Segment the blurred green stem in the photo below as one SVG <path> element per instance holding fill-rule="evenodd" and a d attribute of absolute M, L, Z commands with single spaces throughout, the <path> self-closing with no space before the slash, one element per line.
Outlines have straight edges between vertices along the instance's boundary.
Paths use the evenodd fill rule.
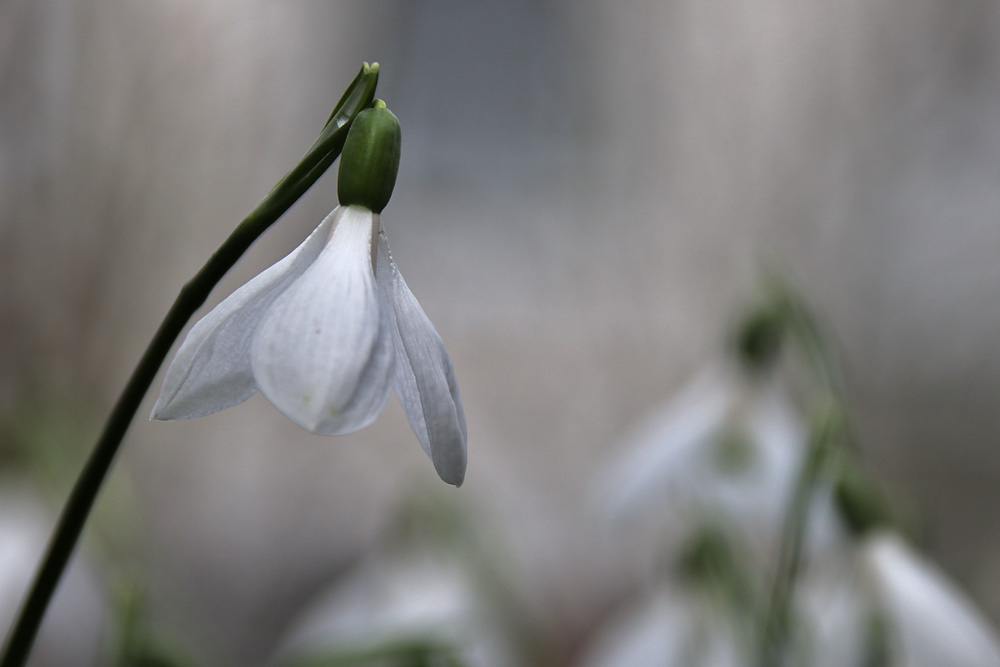
<path fill-rule="evenodd" d="M 426 638 L 416 637 L 392 639 L 379 644 L 364 647 L 335 649 L 284 663 L 285 667 L 367 667 L 391 665 L 421 667 L 425 666 L 448 667 L 463 667 L 463 662 L 459 657 L 455 648 L 449 644 Z"/>
<path fill-rule="evenodd" d="M 791 634 L 792 611 L 794 595 L 802 560 L 802 549 L 814 494 L 832 450 L 845 441 L 849 431 L 845 419 L 845 408 L 838 369 L 833 359 L 833 353 L 817 321 L 795 290 L 783 280 L 772 276 L 769 287 L 781 316 L 789 341 L 803 357 L 819 388 L 819 396 L 813 407 L 809 438 L 785 520 L 770 601 L 761 626 L 758 667 L 782 667 L 786 664 Z"/>
<path fill-rule="evenodd" d="M 808 445 L 785 522 L 772 591 L 771 601 L 762 625 L 759 667 L 780 667 L 787 662 L 786 654 L 789 648 L 794 592 L 802 562 L 802 549 L 814 492 L 831 449 L 840 438 L 840 412 L 834 400 L 817 410 L 811 429 Z"/>
<path fill-rule="evenodd" d="M 97 496 L 129 426 L 140 404 L 174 342 L 190 318 L 204 302 L 216 284 L 260 235 L 299 199 L 339 156 L 350 125 L 357 113 L 372 104 L 378 77 L 378 64 L 369 65 L 365 63 L 338 103 L 317 139 L 299 163 L 281 179 L 217 250 L 199 272 L 182 289 L 154 336 L 117 401 L 91 454 L 72 491 L 53 534 L 42 562 L 5 645 L 0 667 L 20 667 L 25 663 L 50 600 L 77 542 Z"/>

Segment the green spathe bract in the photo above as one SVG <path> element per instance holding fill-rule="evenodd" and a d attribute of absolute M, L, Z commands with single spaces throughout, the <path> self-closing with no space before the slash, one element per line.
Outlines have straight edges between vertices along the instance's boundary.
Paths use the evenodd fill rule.
<path fill-rule="evenodd" d="M 338 198 L 342 206 L 356 205 L 363 206 L 379 214 L 390 199 L 395 183 L 400 157 L 401 134 L 399 122 L 395 115 L 387 109 L 381 100 L 376 100 L 374 106 L 359 113 L 350 128 L 342 153 L 338 176 Z"/>

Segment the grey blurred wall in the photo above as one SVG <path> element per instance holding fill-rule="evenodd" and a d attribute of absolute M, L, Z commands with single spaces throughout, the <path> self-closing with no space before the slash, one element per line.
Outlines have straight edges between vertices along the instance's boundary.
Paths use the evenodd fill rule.
<path fill-rule="evenodd" d="M 467 482 L 454 499 L 488 507 L 510 536 L 518 562 L 540 587 L 543 606 L 569 645 L 588 626 L 615 582 L 614 565 L 588 547 L 589 531 L 579 506 L 615 438 L 716 355 L 732 306 L 753 291 L 762 261 L 784 265 L 827 318 L 842 346 L 861 432 L 875 472 L 924 519 L 925 534 L 935 555 L 1000 619 L 1000 534 L 995 525 L 1000 433 L 995 403 L 1000 389 L 1000 224 L 1000 5 L 962 0 L 819 0 L 394 2 L 8 0 L 0 11 L 0 412 L 12 413 L 28 402 L 76 395 L 97 414 L 107 410 L 173 296 L 235 224 L 306 148 L 362 59 L 383 64 L 379 93 L 403 121 L 403 158 L 395 196 L 383 215 L 400 268 L 451 350 L 468 411 L 470 461 Z M 359 553 L 407 492 L 437 482 L 396 404 L 368 431 L 335 440 L 308 436 L 258 398 L 218 415 L 182 425 L 135 420 L 122 462 L 144 508 L 136 560 L 151 581 L 156 613 L 200 644 L 215 663 L 246 664 L 267 654 L 290 614 L 314 586 Z M 213 295 L 213 303 L 289 250 L 336 204 L 335 181 L 328 176 L 249 252 Z"/>

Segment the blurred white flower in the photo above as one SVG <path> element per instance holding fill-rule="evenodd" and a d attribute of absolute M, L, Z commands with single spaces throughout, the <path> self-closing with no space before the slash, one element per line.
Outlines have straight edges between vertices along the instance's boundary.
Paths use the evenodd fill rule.
<path fill-rule="evenodd" d="M 463 482 L 466 466 L 466 427 L 462 403 L 448 354 L 439 336 L 401 276 L 391 256 L 379 214 L 363 206 L 353 205 L 337 207 L 297 249 L 227 297 L 192 328 L 170 364 L 151 418 L 167 420 L 190 419 L 211 414 L 249 399 L 258 389 L 286 416 L 311 432 L 330 435 L 350 433 L 370 425 L 385 406 L 394 386 L 413 430 L 442 480 L 457 486 Z"/>
<path fill-rule="evenodd" d="M 92 574 L 84 568 L 78 557 L 73 559 L 57 590 L 41 627 L 28 665 L 99 665 L 102 635 L 107 619 L 106 607 Z M 0 628 L 10 628 L 44 551 L 54 519 L 31 494 L 8 488 L 0 491 Z"/>
<path fill-rule="evenodd" d="M 923 560 L 894 535 L 883 533 L 867 538 L 864 554 L 879 601 L 889 625 L 890 652 L 895 656 L 893 665 L 912 667 L 1000 667 L 1000 642 L 991 626 L 964 596 L 948 582 L 945 576 L 930 563 Z"/>
<path fill-rule="evenodd" d="M 887 532 L 878 532 L 864 538 L 859 545 L 835 560 L 837 564 L 821 564 L 801 589 L 802 609 L 807 619 L 813 660 L 810 664 L 833 667 L 868 664 L 865 660 L 874 653 L 885 653 L 888 667 L 1000 667 L 1000 642 L 990 624 L 938 569 L 907 547 L 898 536 Z"/>
<path fill-rule="evenodd" d="M 279 653 L 280 664 L 297 664 L 296 659 L 308 664 L 325 656 L 367 652 L 375 654 L 380 647 L 394 647 L 418 641 L 429 646 L 447 647 L 462 665 L 470 667 L 502 667 L 523 664 L 509 652 L 510 640 L 500 632 L 501 623 L 484 603 L 475 579 L 459 560 L 440 549 L 418 547 L 398 549 L 368 557 L 329 593 L 320 597 L 292 627 Z M 388 658 L 383 661 L 364 664 L 403 664 Z"/>
<path fill-rule="evenodd" d="M 764 550 L 773 548 L 780 531 L 806 446 L 807 433 L 796 409 L 777 380 L 746 378 L 729 368 L 711 370 L 698 377 L 683 393 L 640 426 L 616 449 L 610 475 L 602 482 L 602 501 L 616 520 L 668 537 L 686 539 L 684 534 L 703 518 L 738 529 L 749 542 Z M 828 502 L 818 504 L 811 520 L 810 536 L 825 534 L 831 526 Z"/>
<path fill-rule="evenodd" d="M 723 610 L 713 606 L 701 595 L 694 591 L 672 586 L 664 586 L 658 588 L 612 620 L 598 635 L 579 663 L 580 667 L 739 667 L 746 664 L 746 647 L 729 615 Z"/>
<path fill-rule="evenodd" d="M 882 639 L 875 634 L 881 630 L 873 625 L 880 621 L 871 598 L 871 587 L 860 566 L 860 556 L 855 544 L 846 542 L 838 549 L 830 550 L 821 557 L 811 561 L 797 588 L 797 621 L 793 629 L 798 633 L 795 649 L 807 657 L 799 661 L 812 667 L 858 667 L 868 664 L 881 665 L 878 661 L 870 663 L 866 661 L 869 655 L 878 649 L 873 643 Z"/>

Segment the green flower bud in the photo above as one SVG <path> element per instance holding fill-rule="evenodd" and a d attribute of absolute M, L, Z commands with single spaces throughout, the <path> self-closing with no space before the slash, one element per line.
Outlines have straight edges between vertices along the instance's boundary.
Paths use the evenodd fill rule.
<path fill-rule="evenodd" d="M 341 205 L 356 205 L 365 207 L 376 213 L 380 213 L 390 199 L 395 183 L 400 157 L 401 133 L 399 122 L 395 115 L 387 109 L 383 101 L 375 100 L 374 106 L 359 113 L 354 120 L 346 139 L 342 153 L 338 175 L 338 198 Z"/>
<path fill-rule="evenodd" d="M 834 487 L 834 499 L 840 515 L 853 535 L 862 536 L 878 528 L 893 525 L 892 512 L 884 496 L 874 484 L 860 469 L 857 464 L 849 461 L 843 461 L 838 472 Z"/>
<path fill-rule="evenodd" d="M 740 323 L 733 337 L 733 345 L 739 359 L 749 370 L 760 370 L 770 368 L 777 359 L 785 333 L 785 323 L 784 314 L 781 309 L 770 303 L 765 303 L 748 313 Z"/>
<path fill-rule="evenodd" d="M 707 523 L 699 528 L 682 550 L 675 564 L 675 573 L 681 581 L 689 586 L 721 595 L 721 599 L 740 612 L 749 610 L 753 603 L 753 595 L 752 580 L 746 572 L 744 555 L 720 528 Z"/>
<path fill-rule="evenodd" d="M 712 459 L 717 469 L 724 474 L 737 475 L 751 468 L 757 453 L 755 444 L 748 434 L 738 429 L 727 429 L 718 435 L 712 450 Z"/>

